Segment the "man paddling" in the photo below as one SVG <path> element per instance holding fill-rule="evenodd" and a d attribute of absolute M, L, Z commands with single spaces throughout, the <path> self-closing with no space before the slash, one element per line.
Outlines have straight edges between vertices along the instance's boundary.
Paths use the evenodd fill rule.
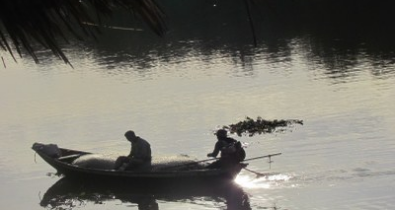
<path fill-rule="evenodd" d="M 151 164 L 151 151 L 150 144 L 145 140 L 135 135 L 134 131 L 128 130 L 125 134 L 126 139 L 130 142 L 131 142 L 131 150 L 129 155 L 127 156 L 122 156 L 118 157 L 115 163 L 115 169 L 120 171 L 127 170 L 147 170 L 150 168 Z"/>

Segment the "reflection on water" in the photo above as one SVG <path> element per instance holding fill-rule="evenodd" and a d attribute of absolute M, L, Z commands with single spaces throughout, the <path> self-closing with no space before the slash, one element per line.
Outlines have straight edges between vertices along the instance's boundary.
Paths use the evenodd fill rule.
<path fill-rule="evenodd" d="M 154 210 L 161 209 L 161 203 L 167 202 L 169 203 L 173 202 L 186 203 L 193 205 L 216 205 L 223 206 L 229 210 L 250 210 L 249 197 L 238 185 L 231 183 L 224 185 L 214 186 L 190 185 L 152 186 L 147 187 L 143 182 L 141 185 L 125 185 L 118 182 L 114 183 L 81 182 L 77 180 L 62 178 L 48 189 L 41 200 L 40 205 L 49 209 L 71 209 L 93 204 L 98 205 L 116 201 L 120 201 L 125 205 L 137 205 L 139 210 Z"/>
<path fill-rule="evenodd" d="M 77 67 L 79 63 L 89 60 L 102 68 L 97 70 L 106 75 L 122 75 L 134 72 L 143 77 L 148 77 L 174 73 L 191 65 L 206 74 L 213 73 L 204 66 L 226 65 L 236 76 L 252 76 L 258 73 L 260 65 L 283 65 L 284 70 L 289 71 L 297 58 L 308 63 L 308 69 L 314 72 L 318 71 L 339 82 L 351 81 L 367 71 L 373 77 L 382 79 L 394 77 L 395 39 L 395 27 L 392 23 L 393 13 L 390 9 L 395 3 L 389 1 L 377 3 L 367 0 L 357 1 L 330 1 L 332 0 L 292 2 L 286 0 L 274 1 L 254 1 L 252 12 L 258 43 L 254 48 L 245 9 L 240 9 L 244 2 L 235 0 L 229 1 L 224 0 L 208 1 L 193 0 L 186 2 L 177 2 L 166 0 L 161 2 L 163 9 L 167 12 L 170 31 L 164 38 L 157 37 L 149 30 L 137 32 L 103 28 L 97 42 L 75 42 L 66 47 L 66 53 Z M 131 18 L 124 14 L 119 14 L 107 24 L 119 26 L 130 25 Z M 48 50 L 37 53 L 42 58 L 42 64 L 49 68 L 55 66 Z M 133 23 L 137 28 L 144 27 L 138 23 Z"/>
<path fill-rule="evenodd" d="M 163 38 L 154 37 L 149 31 L 141 32 L 129 32 L 107 29 L 97 44 L 85 44 L 85 50 L 101 65 L 106 69 L 108 74 L 132 69 L 149 74 L 150 69 L 165 69 L 176 64 L 182 67 L 183 63 L 195 60 L 199 60 L 209 63 L 225 63 L 236 66 L 240 66 L 250 74 L 254 71 L 254 65 L 261 60 L 271 63 L 290 62 L 294 58 L 294 54 L 299 54 L 304 60 L 308 60 L 315 69 L 323 69 L 335 78 L 344 77 L 352 77 L 360 73 L 361 69 L 360 63 L 368 61 L 372 65 L 369 69 L 371 75 L 382 78 L 395 75 L 389 68 L 393 66 L 395 54 L 393 48 L 395 42 L 392 38 L 395 34 L 395 28 L 392 23 L 393 13 L 387 9 L 395 5 L 391 2 L 381 3 L 373 3 L 369 1 L 322 1 L 318 3 L 314 1 L 301 2 L 277 1 L 255 1 L 253 12 L 254 21 L 258 43 L 258 47 L 252 47 L 251 33 L 244 9 L 239 9 L 243 5 L 241 1 L 219 1 L 191 1 L 177 4 L 172 1 L 166 1 L 162 2 L 164 10 L 168 13 L 171 31 Z M 128 19 L 118 19 L 112 24 L 123 25 Z"/>

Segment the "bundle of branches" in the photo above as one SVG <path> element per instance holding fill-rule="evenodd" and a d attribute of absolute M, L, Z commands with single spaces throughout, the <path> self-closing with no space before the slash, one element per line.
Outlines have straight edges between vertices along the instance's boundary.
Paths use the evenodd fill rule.
<path fill-rule="evenodd" d="M 239 136 L 245 135 L 252 136 L 256 134 L 260 134 L 271 133 L 278 130 L 279 127 L 284 127 L 288 126 L 292 124 L 298 124 L 303 125 L 303 121 L 301 120 L 265 120 L 258 116 L 256 120 L 255 120 L 249 117 L 246 117 L 246 119 L 235 124 L 232 124 L 227 126 L 223 126 L 223 129 L 229 130 L 230 133 L 235 133 Z"/>
<path fill-rule="evenodd" d="M 97 30 L 94 31 L 83 23 L 93 23 L 97 20 L 99 25 L 101 17 L 108 17 L 118 8 L 122 8 L 132 12 L 146 22 L 151 29 L 158 35 L 163 35 L 166 30 L 166 26 L 164 22 L 164 14 L 154 0 L 32 0 L 5 0 L 1 2 L 0 11 L 0 46 L 3 50 L 8 51 L 15 60 L 13 49 L 10 45 L 12 43 L 20 56 L 22 48 L 26 50 L 33 58 L 37 62 L 39 61 L 31 44 L 35 41 L 48 48 L 56 55 L 71 65 L 68 59 L 62 51 L 56 38 L 61 37 L 67 42 L 66 34 L 70 33 L 80 40 L 85 36 L 94 37 Z"/>

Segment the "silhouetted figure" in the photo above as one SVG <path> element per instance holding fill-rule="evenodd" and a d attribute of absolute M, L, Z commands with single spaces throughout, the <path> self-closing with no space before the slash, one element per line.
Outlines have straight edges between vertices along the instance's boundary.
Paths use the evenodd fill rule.
<path fill-rule="evenodd" d="M 227 136 L 227 131 L 223 129 L 221 129 L 216 132 L 217 140 L 214 149 L 212 153 L 207 154 L 208 157 L 217 157 L 220 152 L 220 159 L 214 162 L 207 167 L 209 168 L 228 167 L 238 163 L 244 160 L 246 155 L 246 154 L 240 142 L 234 139 Z"/>
<path fill-rule="evenodd" d="M 117 158 L 115 165 L 115 169 L 118 170 L 147 170 L 150 168 L 151 164 L 151 150 L 150 145 L 147 141 L 143 139 L 138 136 L 136 136 L 134 132 L 130 130 L 125 133 L 125 136 L 127 140 L 131 142 L 131 151 L 129 155 L 127 156 L 121 156 Z"/>

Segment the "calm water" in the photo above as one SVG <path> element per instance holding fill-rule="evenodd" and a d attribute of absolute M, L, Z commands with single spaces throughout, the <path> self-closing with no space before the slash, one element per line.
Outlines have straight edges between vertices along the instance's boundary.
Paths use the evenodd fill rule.
<path fill-rule="evenodd" d="M 395 121 L 395 79 L 394 42 L 387 38 L 393 35 L 391 26 L 384 21 L 379 25 L 365 20 L 354 25 L 342 16 L 321 22 L 308 15 L 296 18 L 275 5 L 275 9 L 256 17 L 258 46 L 254 47 L 244 12 L 232 6 L 207 1 L 201 4 L 188 6 L 196 9 L 188 15 L 175 12 L 180 5 L 174 5 L 169 11 L 169 34 L 161 39 L 148 32 L 134 32 L 122 30 L 105 30 L 98 43 L 71 43 L 65 50 L 75 68 L 69 67 L 50 55 L 48 51 L 39 52 L 42 63 L 34 64 L 29 58 L 19 59 L 17 64 L 1 51 L 8 68 L 0 67 L 0 168 L 0 209 L 51 209 L 49 205 L 40 205 L 47 192 L 57 188 L 63 201 L 56 209 L 156 209 L 238 209 L 395 209 L 395 195 L 394 127 Z M 55 184 L 60 178 L 47 175 L 55 171 L 29 149 L 34 142 L 54 143 L 60 146 L 100 153 L 128 153 L 128 145 L 123 136 L 124 131 L 131 129 L 151 143 L 154 155 L 187 154 L 202 160 L 211 151 L 215 141 L 212 131 L 218 127 L 242 120 L 247 116 L 269 119 L 299 119 L 304 121 L 304 126 L 298 125 L 284 132 L 250 137 L 236 137 L 250 146 L 246 149 L 248 158 L 281 152 L 270 166 L 265 159 L 250 162 L 249 169 L 275 174 L 262 178 L 244 170 L 236 180 L 235 193 L 228 194 L 221 190 L 204 190 L 197 193 L 184 193 L 173 189 L 159 194 L 147 194 L 136 192 L 108 192 L 102 189 L 91 195 L 80 191 L 70 184 L 65 184 L 75 190 L 71 193 Z M 117 26 L 136 27 L 127 24 L 119 17 Z"/>

